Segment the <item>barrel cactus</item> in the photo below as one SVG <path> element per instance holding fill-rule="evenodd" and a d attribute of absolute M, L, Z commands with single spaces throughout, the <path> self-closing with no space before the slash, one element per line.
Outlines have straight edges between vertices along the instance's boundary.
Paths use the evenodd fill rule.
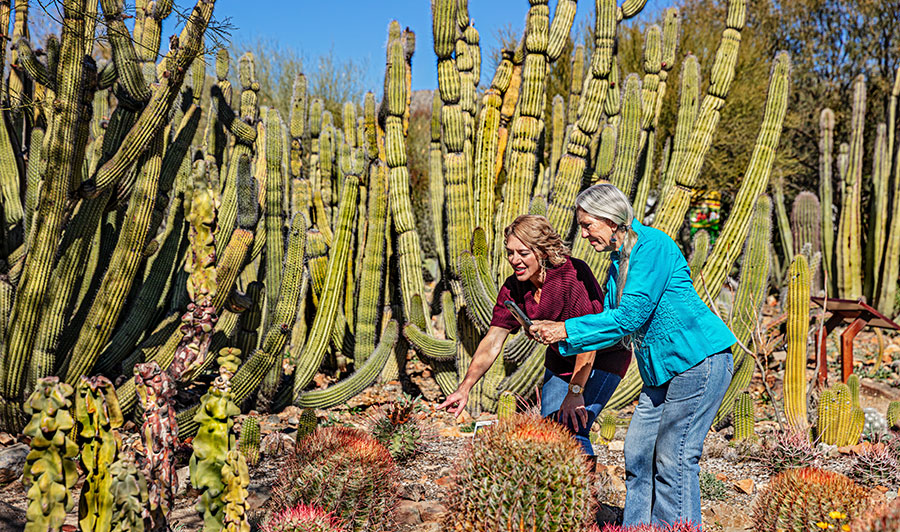
<path fill-rule="evenodd" d="M 820 523 L 831 524 L 838 529 L 852 519 L 863 515 L 867 507 L 868 490 L 857 484 L 844 475 L 815 468 L 801 468 L 784 471 L 773 478 L 760 493 L 753 510 L 754 530 L 758 532 L 769 532 L 776 530 L 804 532 L 821 528 Z"/>
<path fill-rule="evenodd" d="M 22 432 L 31 438 L 31 449 L 26 458 L 23 476 L 23 481 L 27 489 L 26 532 L 41 532 L 61 530 L 67 513 L 75 504 L 69 490 L 74 486 L 78 475 L 74 458 L 78 455 L 78 447 L 69 435 L 75 424 L 69 411 L 72 405 L 73 387 L 60 382 L 57 377 L 46 377 L 38 381 L 36 388 L 25 405 L 25 413 L 31 417 Z"/>
<path fill-rule="evenodd" d="M 457 466 L 449 503 L 448 524 L 455 530 L 480 531 L 506 530 L 579 531 L 587 529 L 592 507 L 588 469 L 580 447 L 563 425 L 533 415 L 517 414 L 484 430 Z"/>
<path fill-rule="evenodd" d="M 341 521 L 332 514 L 316 507 L 302 504 L 274 513 L 263 527 L 263 532 L 342 532 L 346 530 Z"/>
<path fill-rule="evenodd" d="M 375 439 L 387 448 L 395 461 L 405 461 L 419 453 L 426 436 L 426 432 L 419 409 L 418 399 L 403 394 L 398 400 L 378 409 L 370 421 L 371 432 Z"/>
<path fill-rule="evenodd" d="M 820 455 L 815 446 L 811 443 L 808 435 L 804 432 L 789 430 L 777 433 L 774 438 L 765 441 L 762 453 L 762 460 L 769 470 L 774 474 L 788 469 L 806 466 L 816 463 Z"/>
<path fill-rule="evenodd" d="M 316 506 L 333 513 L 344 521 L 352 531 L 380 531 L 391 530 L 396 496 L 397 473 L 395 464 L 388 450 L 371 436 L 356 428 L 332 426 L 317 428 L 315 432 L 298 443 L 293 457 L 281 470 L 275 490 L 277 505 L 283 509 L 301 503 Z"/>
<path fill-rule="evenodd" d="M 870 444 L 863 443 L 853 459 L 850 472 L 852 478 L 861 484 L 868 487 L 884 486 L 894 489 L 900 482 L 900 464 L 889 448 L 883 443 Z"/>
<path fill-rule="evenodd" d="M 900 498 L 896 498 L 892 501 L 874 508 L 866 515 L 856 519 L 851 522 L 850 529 L 854 532 L 892 532 L 900 529 Z"/>
<path fill-rule="evenodd" d="M 600 437 L 607 442 L 612 441 L 615 436 L 616 430 L 616 415 L 608 412 L 603 414 L 601 422 Z"/>

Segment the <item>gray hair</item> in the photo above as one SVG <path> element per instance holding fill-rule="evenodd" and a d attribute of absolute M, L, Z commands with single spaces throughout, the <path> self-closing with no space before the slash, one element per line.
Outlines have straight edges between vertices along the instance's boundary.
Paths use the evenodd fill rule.
<path fill-rule="evenodd" d="M 627 279 L 630 254 L 637 239 L 637 235 L 631 226 L 634 220 L 634 212 L 631 203 L 623 192 L 613 185 L 608 183 L 600 183 L 587 188 L 578 195 L 575 201 L 576 209 L 581 209 L 590 216 L 607 220 L 618 226 L 617 233 L 622 229 L 626 231 L 619 253 L 616 305 L 618 305 L 621 301 L 624 286 Z M 607 282 L 611 271 L 607 271 Z"/>

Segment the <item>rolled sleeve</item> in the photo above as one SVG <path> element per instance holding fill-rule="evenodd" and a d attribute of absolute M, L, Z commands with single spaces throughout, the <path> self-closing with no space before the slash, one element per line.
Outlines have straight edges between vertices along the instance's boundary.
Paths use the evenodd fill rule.
<path fill-rule="evenodd" d="M 572 318 L 565 321 L 567 339 L 559 344 L 559 351 L 564 356 L 570 356 L 587 351 L 606 348 L 614 345 L 622 338 L 638 331 L 650 318 L 657 306 L 668 284 L 671 261 L 666 260 L 666 251 L 653 240 L 638 243 L 632 251 L 627 279 L 619 306 L 615 308 L 608 307 L 601 313 Z M 611 294 L 615 293 L 615 283 L 610 283 L 609 289 Z"/>

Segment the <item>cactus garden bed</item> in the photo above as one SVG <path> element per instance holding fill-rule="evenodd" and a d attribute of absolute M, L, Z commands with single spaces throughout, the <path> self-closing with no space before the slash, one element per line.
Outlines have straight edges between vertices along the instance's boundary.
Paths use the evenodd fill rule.
<path fill-rule="evenodd" d="M 411 355 L 403 380 L 372 386 L 341 407 L 316 411 L 318 427 L 356 427 L 368 430 L 379 411 L 406 391 L 421 394 L 424 399 L 417 405 L 425 435 L 412 457 L 398 461 L 391 530 L 401 532 L 445 530 L 444 519 L 454 487 L 454 469 L 469 451 L 474 438 L 483 438 L 482 428 L 475 437 L 471 431 L 475 421 L 490 421 L 497 417 L 486 413 L 475 420 L 466 416 L 458 420 L 433 408 L 441 395 L 427 366 Z M 733 444 L 734 429 L 730 426 L 709 433 L 701 463 L 704 530 L 738 531 L 754 525 L 753 504 L 776 470 L 787 466 L 797 452 L 795 443 L 783 437 L 760 379 L 756 378 L 749 387 L 757 405 L 755 431 L 761 443 Z M 239 416 L 236 421 L 240 433 L 257 423 L 262 442 L 260 460 L 250 467 L 249 504 L 251 516 L 258 519 L 275 507 L 278 478 L 295 448 L 295 435 L 304 422 L 302 409 L 290 406 L 279 414 Z M 595 427 L 598 473 L 590 478 L 591 490 L 596 501 L 594 518 L 598 524 L 619 522 L 624 501 L 624 473 L 623 442 L 631 407 L 618 411 L 614 437 L 609 442 L 600 437 L 600 422 Z M 863 443 L 852 448 L 820 445 L 809 455 L 798 454 L 810 460 L 804 464 L 853 477 L 874 501 L 891 501 L 897 497 L 900 480 L 894 471 L 878 471 L 878 457 L 872 458 L 870 444 Z M 176 452 L 179 482 L 170 521 L 174 530 L 200 530 L 203 526 L 202 516 L 194 507 L 201 492 L 191 487 L 187 479 L 189 448 Z M 19 530 L 24 527 L 27 502 L 21 478 L 0 486 L 0 530 Z M 867 378 L 862 380 L 859 404 L 870 412 L 885 412 L 895 391 L 888 378 L 878 381 Z M 860 368 L 873 366 L 872 357 L 879 353 L 876 336 L 864 334 L 860 340 Z M 900 338 L 889 338 L 881 351 L 882 367 L 893 368 L 894 358 L 900 359 Z M 780 398 L 782 376 L 778 367 L 779 353 L 771 358 L 775 369 L 770 373 L 774 393 Z M 3 455 L 9 455 L 17 443 L 14 437 L 2 435 Z M 70 512 L 66 519 L 67 526 L 77 526 L 76 512 Z M 888 440 L 886 450 L 896 453 L 899 447 Z M 127 435 L 134 428 L 128 424 L 121 431 Z M 81 482 L 73 488 L 74 498 L 82 487 Z M 862 440 L 879 440 L 865 433 Z"/>

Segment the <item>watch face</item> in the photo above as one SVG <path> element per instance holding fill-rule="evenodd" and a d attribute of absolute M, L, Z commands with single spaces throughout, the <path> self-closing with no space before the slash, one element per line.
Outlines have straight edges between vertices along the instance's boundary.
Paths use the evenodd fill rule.
<path fill-rule="evenodd" d="M 570 389 L 573 393 L 577 394 L 582 392 L 582 388 L 580 385 L 574 384 L 570 385 Z"/>

